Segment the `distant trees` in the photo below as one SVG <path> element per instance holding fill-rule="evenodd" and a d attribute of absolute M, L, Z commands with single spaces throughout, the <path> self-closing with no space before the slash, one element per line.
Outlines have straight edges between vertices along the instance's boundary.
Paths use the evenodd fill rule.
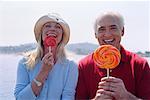
<path fill-rule="evenodd" d="M 36 47 L 35 43 L 29 43 L 31 44 L 27 44 L 16 46 L 1 46 L 0 49 L 0 54 L 9 54 L 20 53 L 29 51 L 35 49 Z"/>
<path fill-rule="evenodd" d="M 91 53 L 94 52 L 95 49 L 98 48 L 98 45 L 85 42 L 86 43 L 81 43 L 71 44 L 67 45 L 66 48 L 67 50 L 76 53 L 74 54 L 82 55 L 86 55 Z M 30 44 L 26 44 L 17 46 L 1 46 L 0 49 L 0 54 L 6 54 L 21 53 L 26 52 L 32 50 L 36 48 L 36 44 L 34 43 L 28 43 Z M 150 57 L 150 51 L 145 51 L 144 53 L 140 51 L 137 51 L 139 52 L 135 52 L 139 55 L 145 57 Z"/>
<path fill-rule="evenodd" d="M 145 57 L 150 57 L 150 51 L 145 51 L 143 54 L 141 51 L 137 51 L 139 52 L 135 52 L 140 56 Z"/>

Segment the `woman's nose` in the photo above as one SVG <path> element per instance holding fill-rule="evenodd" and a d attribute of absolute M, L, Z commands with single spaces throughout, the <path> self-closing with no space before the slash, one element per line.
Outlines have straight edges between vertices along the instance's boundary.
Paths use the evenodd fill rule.
<path fill-rule="evenodd" d="M 46 34 L 47 35 L 49 35 L 55 33 L 55 29 L 51 29 L 47 31 Z"/>
<path fill-rule="evenodd" d="M 48 28 L 52 31 L 55 31 L 57 29 L 54 27 Z"/>

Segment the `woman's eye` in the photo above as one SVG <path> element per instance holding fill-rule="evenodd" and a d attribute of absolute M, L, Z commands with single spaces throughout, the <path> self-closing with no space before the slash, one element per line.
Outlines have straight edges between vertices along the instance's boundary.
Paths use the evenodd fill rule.
<path fill-rule="evenodd" d="M 60 26 L 56 26 L 56 28 L 60 29 L 61 27 Z"/>
<path fill-rule="evenodd" d="M 47 26 L 47 28 L 52 26 L 50 25 L 45 25 L 46 28 Z"/>

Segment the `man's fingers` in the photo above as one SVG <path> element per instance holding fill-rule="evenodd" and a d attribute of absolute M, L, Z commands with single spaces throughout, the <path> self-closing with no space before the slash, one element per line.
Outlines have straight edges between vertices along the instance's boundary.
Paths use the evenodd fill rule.
<path fill-rule="evenodd" d="M 98 92 L 96 93 L 108 95 L 112 97 L 114 97 L 115 93 L 112 91 L 107 91 L 103 89 L 100 89 L 96 91 Z"/>
<path fill-rule="evenodd" d="M 108 85 L 107 86 L 103 85 L 105 86 L 98 86 L 99 89 L 103 89 L 107 91 L 115 91 L 116 89 L 116 87 Z"/>
<path fill-rule="evenodd" d="M 111 77 L 112 76 L 108 77 L 104 77 L 100 80 L 103 81 L 112 82 L 117 83 L 121 81 L 119 78 Z"/>
<path fill-rule="evenodd" d="M 101 86 L 102 86 L 115 87 L 117 86 L 117 83 L 113 82 L 105 81 L 101 81 L 101 83 L 100 81 L 98 85 Z"/>

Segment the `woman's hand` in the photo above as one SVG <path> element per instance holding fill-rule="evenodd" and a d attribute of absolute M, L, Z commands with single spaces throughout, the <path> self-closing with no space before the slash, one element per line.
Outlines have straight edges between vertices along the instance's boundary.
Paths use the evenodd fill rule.
<path fill-rule="evenodd" d="M 52 68 L 54 64 L 54 60 L 53 55 L 51 52 L 51 50 L 49 50 L 49 52 L 45 54 L 42 60 L 42 65 L 40 70 L 38 74 L 35 78 L 36 80 L 42 83 L 42 85 L 41 86 L 37 86 L 33 80 L 32 84 L 32 89 L 35 95 L 38 96 L 39 95 L 44 84 L 46 79 L 47 79 L 48 75 Z"/>
<path fill-rule="evenodd" d="M 42 70 L 46 71 L 50 71 L 52 68 L 54 64 L 54 59 L 53 55 L 51 51 L 51 49 L 49 49 L 49 52 L 45 54 L 42 60 L 43 64 L 42 62 Z"/>

